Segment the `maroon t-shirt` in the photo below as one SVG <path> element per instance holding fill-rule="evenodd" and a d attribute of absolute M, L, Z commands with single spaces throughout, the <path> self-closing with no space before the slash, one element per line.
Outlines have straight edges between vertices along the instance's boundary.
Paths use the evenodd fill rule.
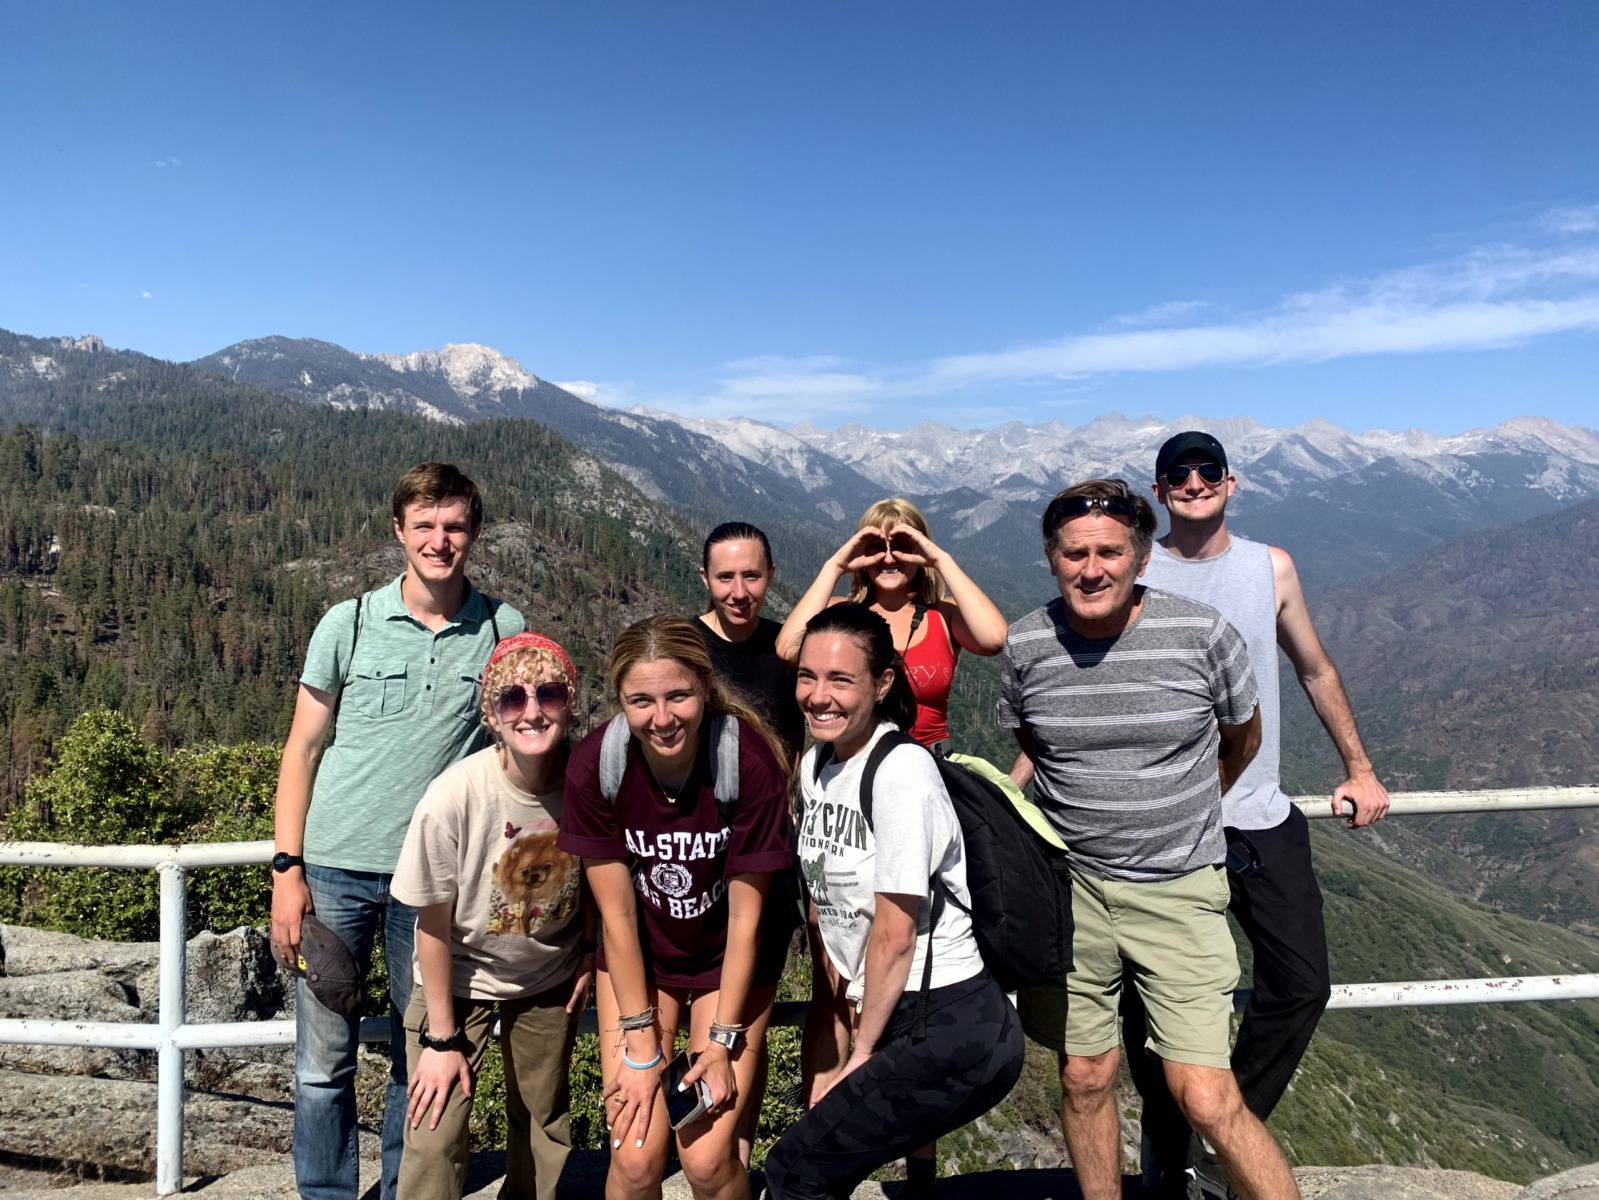
<path fill-rule="evenodd" d="M 613 806 L 601 794 L 598 767 L 604 725 L 590 733 L 573 750 L 567 767 L 559 849 L 587 858 L 628 861 L 638 899 L 640 938 L 648 978 L 659 984 L 688 989 L 708 989 L 718 987 L 728 924 L 727 877 L 741 874 L 784 870 L 792 864 L 792 836 L 784 775 L 763 737 L 740 722 L 740 788 L 731 829 L 721 821 L 709 768 L 712 752 L 708 741 L 711 721 L 704 721 L 694 768 L 675 805 L 670 803 L 650 771 L 635 738 L 629 738 L 627 765 Z M 602 945 L 596 965 L 606 967 Z"/>

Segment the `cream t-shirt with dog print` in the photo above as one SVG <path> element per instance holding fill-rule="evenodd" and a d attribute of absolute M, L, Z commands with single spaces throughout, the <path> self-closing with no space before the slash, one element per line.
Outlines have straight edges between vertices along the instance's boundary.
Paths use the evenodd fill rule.
<path fill-rule="evenodd" d="M 579 962 L 581 859 L 556 847 L 563 793 L 533 795 L 514 786 L 505 775 L 495 748 L 489 747 L 449 767 L 432 782 L 415 811 L 391 885 L 394 898 L 417 907 L 448 902 L 453 904 L 451 938 L 453 994 L 483 1000 L 515 999 L 542 992 L 572 978 Z"/>

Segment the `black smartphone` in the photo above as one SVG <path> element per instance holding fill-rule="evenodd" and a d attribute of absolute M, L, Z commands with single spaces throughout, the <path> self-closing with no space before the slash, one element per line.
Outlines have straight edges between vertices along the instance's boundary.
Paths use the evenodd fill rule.
<path fill-rule="evenodd" d="M 688 1090 L 683 1090 L 681 1085 L 684 1078 L 697 1061 L 697 1055 L 685 1052 L 676 1056 L 668 1066 L 663 1082 L 670 1121 L 674 1130 L 679 1129 L 703 1116 L 711 1107 L 711 1094 L 708 1084 L 701 1079 Z"/>

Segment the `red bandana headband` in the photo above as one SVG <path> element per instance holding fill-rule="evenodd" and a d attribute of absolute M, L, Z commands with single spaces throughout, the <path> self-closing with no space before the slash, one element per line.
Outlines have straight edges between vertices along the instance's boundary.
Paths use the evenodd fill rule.
<path fill-rule="evenodd" d="M 564 648 L 550 638 L 532 631 L 527 631 L 499 640 L 486 665 L 481 684 L 486 691 L 489 673 L 495 664 L 510 654 L 523 649 L 544 649 L 554 654 L 574 688 L 578 682 L 578 674 L 570 656 Z"/>

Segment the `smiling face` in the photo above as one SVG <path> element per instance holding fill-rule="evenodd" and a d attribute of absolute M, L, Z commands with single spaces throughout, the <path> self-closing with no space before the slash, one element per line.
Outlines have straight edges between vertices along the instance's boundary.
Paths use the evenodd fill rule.
<path fill-rule="evenodd" d="M 1147 565 L 1147 555 L 1139 556 L 1128 521 L 1097 510 L 1062 523 L 1058 528 L 1049 562 L 1067 609 L 1068 623 L 1081 636 L 1098 638 L 1119 635 L 1133 612 L 1135 583 Z"/>
<path fill-rule="evenodd" d="M 733 641 L 743 641 L 756 630 L 767 592 L 775 573 L 760 542 L 753 539 L 734 539 L 713 544 L 708 551 L 708 566 L 701 570 L 701 578 L 708 590 L 713 614 L 723 636 Z"/>
<path fill-rule="evenodd" d="M 520 651 L 510 655 L 493 669 L 488 692 L 484 695 L 485 724 L 510 755 L 526 765 L 558 750 L 566 740 L 573 720 L 569 688 L 567 704 L 538 704 L 535 693 L 540 684 L 568 684 L 561 673 L 540 658 L 551 658 L 547 653 Z M 522 688 L 526 702 L 508 706 L 498 703 L 507 690 Z"/>
<path fill-rule="evenodd" d="M 647 761 L 658 779 L 682 778 L 692 763 L 707 700 L 693 675 L 684 666 L 671 658 L 636 662 L 621 678 L 618 690 L 621 707 L 633 736 L 638 739 Z"/>
<path fill-rule="evenodd" d="M 832 743 L 835 758 L 846 760 L 865 746 L 878 723 L 877 704 L 886 696 L 893 681 L 893 671 L 873 677 L 865 648 L 855 637 L 843 632 L 828 631 L 807 635 L 802 646 L 797 673 L 796 697 L 815 741 Z"/>
<path fill-rule="evenodd" d="M 894 528 L 884 530 L 884 535 L 871 542 L 868 549 L 870 553 L 884 552 L 884 559 L 865 570 L 875 596 L 879 593 L 895 594 L 907 591 L 915 586 L 921 567 L 920 563 L 906 561 L 904 555 L 917 555 L 916 545 L 906 534 Z"/>
<path fill-rule="evenodd" d="M 428 587 L 457 583 L 464 575 L 468 556 L 478 533 L 472 526 L 470 509 L 467 499 L 456 499 L 439 504 L 415 503 L 405 506 L 402 519 L 393 521 L 394 534 L 404 550 L 410 575 Z"/>
<path fill-rule="evenodd" d="M 1227 471 L 1219 483 L 1207 483 L 1196 469 L 1190 469 L 1182 485 L 1172 485 L 1165 479 L 1156 479 L 1154 490 L 1158 502 L 1166 506 L 1173 522 L 1184 522 L 1196 524 L 1218 521 L 1222 518 L 1227 502 L 1236 490 L 1236 477 Z M 1188 451 L 1175 460 L 1173 467 L 1216 466 L 1216 459 L 1200 451 Z"/>

